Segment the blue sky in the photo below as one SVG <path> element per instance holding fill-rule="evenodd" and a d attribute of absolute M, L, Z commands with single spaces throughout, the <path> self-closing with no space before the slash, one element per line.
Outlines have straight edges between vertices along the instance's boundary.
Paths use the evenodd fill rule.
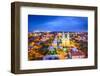
<path fill-rule="evenodd" d="M 88 30 L 88 17 L 83 17 L 69 16 L 58 16 L 44 15 L 28 15 L 28 32 L 41 31 L 42 32 L 51 31 L 55 31 L 70 32 L 87 32 Z"/>

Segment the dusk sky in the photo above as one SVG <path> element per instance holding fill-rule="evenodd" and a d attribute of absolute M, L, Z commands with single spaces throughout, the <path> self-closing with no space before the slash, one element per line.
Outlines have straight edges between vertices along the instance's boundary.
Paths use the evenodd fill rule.
<path fill-rule="evenodd" d="M 44 32 L 51 31 L 51 32 L 55 31 L 70 32 L 87 32 L 88 30 L 88 17 L 84 17 L 70 16 L 58 16 L 44 15 L 28 15 L 28 32 L 32 32 L 37 31 Z"/>

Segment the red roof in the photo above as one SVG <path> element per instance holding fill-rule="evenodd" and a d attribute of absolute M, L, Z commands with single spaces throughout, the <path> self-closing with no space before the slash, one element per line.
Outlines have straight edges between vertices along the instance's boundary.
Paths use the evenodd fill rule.
<path fill-rule="evenodd" d="M 81 51 L 73 52 L 72 50 L 71 54 L 72 52 L 72 56 L 77 56 L 86 55 Z"/>

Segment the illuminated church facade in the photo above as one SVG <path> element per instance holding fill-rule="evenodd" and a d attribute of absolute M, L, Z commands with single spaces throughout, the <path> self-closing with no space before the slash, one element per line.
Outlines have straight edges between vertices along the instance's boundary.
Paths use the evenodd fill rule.
<path fill-rule="evenodd" d="M 63 47 L 68 46 L 70 45 L 70 34 L 68 33 L 65 34 L 63 31 L 62 38 L 62 46 L 65 46 Z M 68 34 L 67 35 L 67 36 L 64 35 Z"/>

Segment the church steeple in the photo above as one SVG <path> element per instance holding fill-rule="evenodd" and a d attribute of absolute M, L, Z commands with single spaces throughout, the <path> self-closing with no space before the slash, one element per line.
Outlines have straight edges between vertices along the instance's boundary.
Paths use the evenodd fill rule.
<path fill-rule="evenodd" d="M 65 35 L 63 31 L 63 33 L 62 38 L 65 39 Z"/>
<path fill-rule="evenodd" d="M 64 32 L 63 31 L 62 38 L 62 45 L 65 46 L 69 46 L 70 44 L 70 36 L 68 31 L 67 36 L 68 37 L 66 37 Z"/>

